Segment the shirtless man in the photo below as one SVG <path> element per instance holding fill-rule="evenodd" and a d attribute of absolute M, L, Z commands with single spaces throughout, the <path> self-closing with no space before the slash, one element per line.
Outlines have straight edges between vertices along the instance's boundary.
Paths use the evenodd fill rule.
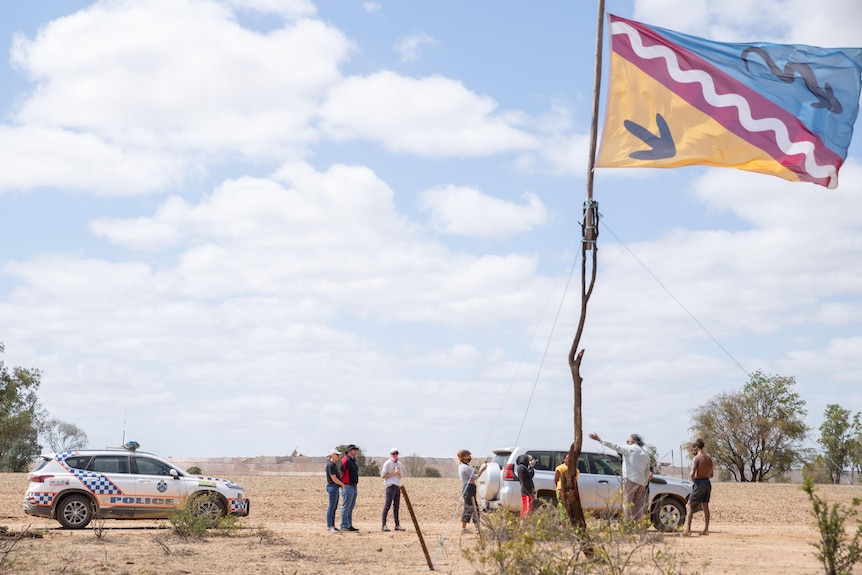
<path fill-rule="evenodd" d="M 711 483 L 709 479 L 713 477 L 714 469 L 712 458 L 704 450 L 704 442 L 702 438 L 698 438 L 691 444 L 691 451 L 693 458 L 690 474 L 690 478 L 693 482 L 693 489 L 687 505 L 686 527 L 684 533 L 685 537 L 690 535 L 693 509 L 696 504 L 701 503 L 704 514 L 705 525 L 701 535 L 709 535 L 709 527 L 710 517 L 709 504 L 711 492 Z"/>

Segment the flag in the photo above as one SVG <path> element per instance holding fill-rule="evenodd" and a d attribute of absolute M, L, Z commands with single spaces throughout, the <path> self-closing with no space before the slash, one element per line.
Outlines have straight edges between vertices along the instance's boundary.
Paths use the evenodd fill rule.
<path fill-rule="evenodd" d="M 611 53 L 610 85 L 607 96 L 606 114 L 597 166 L 673 168 L 690 165 L 729 167 L 768 174 L 794 181 L 812 182 L 834 189 L 839 169 L 845 159 L 858 112 L 862 74 L 862 48 L 825 48 L 765 43 L 719 43 L 610 15 Z"/>

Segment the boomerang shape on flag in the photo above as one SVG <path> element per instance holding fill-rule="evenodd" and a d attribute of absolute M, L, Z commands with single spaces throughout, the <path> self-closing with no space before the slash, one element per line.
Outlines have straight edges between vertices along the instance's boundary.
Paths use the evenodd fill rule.
<path fill-rule="evenodd" d="M 715 42 L 609 15 L 612 44 L 610 86 L 607 97 L 606 114 L 597 167 L 647 167 L 670 168 L 692 165 L 704 165 L 735 168 L 778 176 L 787 180 L 811 182 L 831 188 L 837 187 L 837 173 L 846 156 L 858 112 L 862 73 L 862 48 L 824 48 L 756 42 L 731 44 Z"/>

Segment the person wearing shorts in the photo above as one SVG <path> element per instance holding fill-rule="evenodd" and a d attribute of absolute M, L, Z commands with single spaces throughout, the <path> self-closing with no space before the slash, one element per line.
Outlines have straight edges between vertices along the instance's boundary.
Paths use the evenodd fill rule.
<path fill-rule="evenodd" d="M 709 529 L 710 515 L 709 504 L 711 496 L 711 481 L 714 471 L 714 467 L 712 459 L 704 450 L 705 441 L 701 438 L 697 438 L 691 445 L 691 452 L 693 459 L 689 478 L 693 481 L 693 488 L 687 506 L 686 528 L 683 534 L 687 536 L 691 534 L 692 517 L 698 504 L 703 508 L 705 525 L 701 535 L 709 535 Z"/>

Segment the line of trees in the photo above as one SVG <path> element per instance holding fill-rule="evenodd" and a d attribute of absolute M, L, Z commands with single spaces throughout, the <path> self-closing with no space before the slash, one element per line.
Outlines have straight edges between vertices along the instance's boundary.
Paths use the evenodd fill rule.
<path fill-rule="evenodd" d="M 704 438 L 707 452 L 713 457 L 720 477 L 741 482 L 761 482 L 785 479 L 789 471 L 802 468 L 804 477 L 820 483 L 839 483 L 844 474 L 862 472 L 862 427 L 859 413 L 854 414 L 837 404 L 831 404 L 826 408 L 818 442 L 823 452 L 805 446 L 811 430 L 805 423 L 806 403 L 794 390 L 795 378 L 776 375 L 767 375 L 759 370 L 750 375 L 750 379 L 741 390 L 719 393 L 692 411 L 692 423 L 690 430 L 694 436 Z"/>
<path fill-rule="evenodd" d="M 8 368 L 0 358 L 0 471 L 19 472 L 26 471 L 35 457 L 43 450 L 39 442 L 40 436 L 46 440 L 52 451 L 57 452 L 86 447 L 88 442 L 86 433 L 75 425 L 51 418 L 38 400 L 37 392 L 41 382 L 41 372 L 37 369 L 28 369 L 20 367 Z M 6 351 L 4 345 L 0 341 L 0 355 Z"/>

